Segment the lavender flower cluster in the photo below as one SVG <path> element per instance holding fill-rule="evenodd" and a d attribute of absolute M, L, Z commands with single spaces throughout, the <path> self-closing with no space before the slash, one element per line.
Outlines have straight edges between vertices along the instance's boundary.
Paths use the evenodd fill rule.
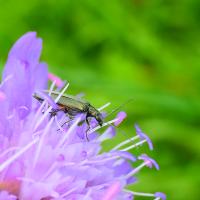
<path fill-rule="evenodd" d="M 64 82 L 52 74 L 48 73 L 47 65 L 39 61 L 42 48 L 42 40 L 36 36 L 35 32 L 29 32 L 21 37 L 14 45 L 10 51 L 7 62 L 3 71 L 2 80 L 0 87 L 0 200 L 48 200 L 52 199 L 59 200 L 121 200 L 132 199 L 136 196 L 147 196 L 157 200 L 166 198 L 164 194 L 159 192 L 151 194 L 129 191 L 126 186 L 137 183 L 135 176 L 144 166 L 159 169 L 158 164 L 146 155 L 142 155 L 137 158 L 132 155 L 128 151 L 144 143 L 148 144 L 150 149 L 154 149 L 148 136 L 143 133 L 140 128 L 136 125 L 136 135 L 122 142 L 107 152 L 103 151 L 101 146 L 103 141 L 108 140 L 114 137 L 116 133 L 112 124 L 119 125 L 127 115 L 121 111 L 114 119 L 103 124 L 105 131 L 99 135 L 99 131 L 102 127 L 98 126 L 95 120 L 90 120 L 91 128 L 88 133 L 89 141 L 85 138 L 85 133 L 88 127 L 84 120 L 85 116 L 81 115 L 78 116 L 68 123 L 61 125 L 69 118 L 66 114 L 60 113 L 54 117 L 49 118 L 52 107 L 46 98 L 42 104 L 35 100 L 31 95 L 36 91 L 47 89 L 48 85 L 48 79 L 52 81 L 50 92 L 54 90 L 59 90 L 61 96 L 66 91 L 68 84 L 65 86 Z M 131 164 L 138 162 L 138 166 L 134 168 Z M 103 110 L 106 105 L 98 109 Z M 59 99 L 55 99 L 55 104 Z"/>

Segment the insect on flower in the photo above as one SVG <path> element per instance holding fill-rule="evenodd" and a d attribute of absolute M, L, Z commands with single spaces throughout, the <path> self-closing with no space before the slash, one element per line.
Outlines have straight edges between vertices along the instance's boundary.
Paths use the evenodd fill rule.
<path fill-rule="evenodd" d="M 84 113 L 86 114 L 86 122 L 89 128 L 88 127 L 88 131 L 90 128 L 89 119 L 87 118 L 91 117 L 95 118 L 99 125 L 102 126 L 103 124 L 103 118 L 101 113 L 94 107 L 88 102 L 86 101 L 71 95 L 66 95 L 66 94 L 61 96 L 56 104 L 57 104 L 57 108 L 53 108 L 51 112 L 51 117 L 56 115 L 57 113 L 61 111 L 67 114 L 73 119 L 73 117 L 77 115 L 77 114 Z M 34 93 L 33 96 L 36 99 L 41 102 L 45 101 L 44 100 L 44 98 L 38 93 Z M 54 101 L 57 98 L 60 93 L 58 92 L 52 91 L 51 93 L 51 97 Z M 49 94 L 49 92 L 50 91 L 47 90 L 43 91 L 45 94 Z"/>
<path fill-rule="evenodd" d="M 48 75 L 47 65 L 39 60 L 42 47 L 42 40 L 38 38 L 35 32 L 29 32 L 24 35 L 15 43 L 10 52 L 3 73 L 2 81 L 0 84 L 0 194 L 0 200 L 70 200 L 74 199 L 79 200 L 129 200 L 139 196 L 143 199 L 149 197 L 155 200 L 166 200 L 166 195 L 160 192 L 152 193 L 146 193 L 130 190 L 126 187 L 136 183 L 136 175 L 145 167 L 160 169 L 158 164 L 151 158 L 144 154 L 137 157 L 128 151 L 147 143 L 152 151 L 153 145 L 149 137 L 136 125 L 136 134 L 132 135 L 126 140 L 121 142 L 115 146 L 109 145 L 106 151 L 101 144 L 106 140 L 112 143 L 112 139 L 118 135 L 112 124 L 117 127 L 126 117 L 125 112 L 119 112 L 115 118 L 103 123 L 101 112 L 109 103 L 106 104 L 97 110 L 88 103 L 73 96 L 63 95 L 67 89 L 68 83 L 65 87 L 63 82 L 52 74 Z M 86 121 L 89 116 L 97 119 L 98 126 L 92 127 L 88 133 L 91 137 L 90 142 L 85 142 L 84 138 L 87 127 Z M 73 122 L 62 129 L 60 125 L 66 117 L 66 113 L 73 117 Z M 55 85 L 60 92 L 47 92 L 48 79 L 54 82 L 48 91 L 53 91 Z M 56 114 L 55 119 L 49 118 L 49 114 Z M 108 127 L 105 131 L 98 132 L 103 127 Z M 63 134 L 57 133 L 57 127 L 61 130 Z M 37 100 L 42 103 L 38 106 Z M 34 93 L 36 100 L 32 97 Z M 90 125 L 94 124 L 91 120 Z M 116 109 L 109 114 L 118 110 Z"/>

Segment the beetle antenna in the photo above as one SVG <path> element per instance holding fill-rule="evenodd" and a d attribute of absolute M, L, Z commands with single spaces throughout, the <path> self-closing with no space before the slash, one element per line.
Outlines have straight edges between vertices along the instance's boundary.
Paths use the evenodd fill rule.
<path fill-rule="evenodd" d="M 119 131 L 122 133 L 123 137 L 125 137 L 126 141 L 127 140 L 127 136 L 124 131 Z M 113 125 L 115 124 L 111 124 L 109 125 L 115 129 L 118 129 L 118 126 Z M 135 144 L 130 137 L 129 139 L 128 137 L 128 141 L 134 145 L 135 145 Z"/>
<path fill-rule="evenodd" d="M 106 117 L 106 118 L 119 110 L 127 104 L 134 100 L 135 99 L 130 99 L 128 100 L 113 110 L 109 113 L 108 114 Z"/>

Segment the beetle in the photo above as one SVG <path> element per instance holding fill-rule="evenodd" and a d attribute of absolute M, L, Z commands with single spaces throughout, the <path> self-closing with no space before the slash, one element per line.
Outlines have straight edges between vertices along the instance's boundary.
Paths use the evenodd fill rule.
<path fill-rule="evenodd" d="M 66 94 L 61 96 L 56 104 L 57 104 L 58 108 L 54 109 L 52 109 L 51 114 L 51 116 L 55 116 L 57 113 L 57 112 L 61 111 L 68 114 L 70 116 L 76 116 L 77 114 L 84 113 L 86 114 L 86 122 L 90 128 L 88 118 L 91 117 L 95 118 L 99 125 L 102 126 L 103 124 L 103 118 L 101 113 L 93 106 L 88 102 L 71 95 L 66 95 Z M 36 99 L 41 102 L 45 101 L 44 100 L 44 98 L 37 93 L 34 93 L 33 96 Z M 51 97 L 54 101 L 57 98 L 60 93 L 58 92 L 52 91 L 51 93 Z M 47 90 L 43 91 L 45 94 L 49 94 L 49 92 L 50 91 Z"/>

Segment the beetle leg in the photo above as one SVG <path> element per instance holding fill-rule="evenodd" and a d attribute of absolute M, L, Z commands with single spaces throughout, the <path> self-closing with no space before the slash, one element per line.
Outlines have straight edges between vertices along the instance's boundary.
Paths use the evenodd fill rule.
<path fill-rule="evenodd" d="M 90 131 L 90 126 L 88 118 L 89 116 L 87 112 L 86 118 L 86 122 L 88 126 L 87 130 L 86 131 L 86 137 L 87 141 L 89 141 L 88 134 L 89 129 Z"/>
<path fill-rule="evenodd" d="M 88 127 L 86 131 L 86 135 L 85 135 L 88 142 L 89 142 L 88 133 L 88 132 L 90 129 L 90 127 Z"/>
<path fill-rule="evenodd" d="M 74 120 L 74 118 L 70 118 L 70 119 L 64 122 L 61 126 L 62 127 L 66 124 L 73 120 Z M 60 129 L 57 129 L 58 132 Z"/>
<path fill-rule="evenodd" d="M 90 126 L 88 118 L 90 116 L 86 116 L 86 122 L 88 126 Z"/>
<path fill-rule="evenodd" d="M 50 118 L 55 117 L 53 116 L 57 116 L 55 115 L 60 111 L 61 111 L 63 110 L 59 108 L 57 109 L 52 109 L 50 112 Z"/>

